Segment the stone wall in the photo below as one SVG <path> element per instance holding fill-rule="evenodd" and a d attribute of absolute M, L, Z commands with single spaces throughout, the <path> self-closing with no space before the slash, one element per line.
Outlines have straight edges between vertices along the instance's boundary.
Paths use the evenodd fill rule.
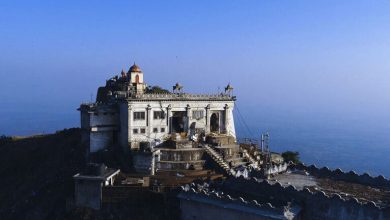
<path fill-rule="evenodd" d="M 292 164 L 288 167 L 291 169 L 305 170 L 314 176 L 321 178 L 328 178 L 336 180 L 344 181 L 348 182 L 357 183 L 373 187 L 376 187 L 390 189 L 390 180 L 381 175 L 374 177 L 366 173 L 360 175 L 353 171 L 348 172 L 344 172 L 340 169 L 331 170 L 327 167 L 319 168 L 314 165 L 308 166 L 301 164 L 298 165 Z"/>
<path fill-rule="evenodd" d="M 300 209 L 298 206 L 292 207 L 283 206 L 279 207 L 275 207 L 269 203 L 260 204 L 255 200 L 248 200 L 241 197 L 233 197 L 221 191 L 210 191 L 206 188 L 198 188 L 193 184 L 182 187 L 182 191 L 179 193 L 178 197 L 180 201 L 181 219 L 187 220 L 198 219 L 208 219 L 212 220 L 217 219 L 231 220 L 240 219 L 259 220 L 268 219 L 300 219 L 299 215 Z"/>
<path fill-rule="evenodd" d="M 193 161 L 202 160 L 204 152 L 204 148 L 191 148 L 189 149 L 160 149 L 161 154 L 160 159 L 162 161 Z"/>
<path fill-rule="evenodd" d="M 298 190 L 293 186 L 284 187 L 279 183 L 271 184 L 265 180 L 261 181 L 254 178 L 246 181 L 244 178 L 230 178 L 223 184 L 223 188 L 237 194 L 247 194 L 259 198 L 259 200 L 264 199 L 269 201 L 273 204 L 284 204 L 288 202 L 295 201 L 302 206 L 303 210 L 302 214 L 304 219 L 375 219 L 382 220 L 390 218 L 390 208 L 380 208 L 373 202 L 363 202 L 354 198 L 346 200 L 337 194 L 329 195 L 322 191 L 311 192 L 308 189 Z"/>
<path fill-rule="evenodd" d="M 116 137 L 114 137 L 114 132 L 118 130 L 119 115 L 115 106 L 111 105 L 97 104 L 82 104 L 80 107 L 80 114 L 81 127 L 83 131 L 83 136 L 82 138 L 83 144 L 88 144 L 90 148 L 88 152 L 96 152 L 100 150 L 105 149 L 112 146 Z"/>
<path fill-rule="evenodd" d="M 91 132 L 90 135 L 90 152 L 96 152 L 101 150 L 106 149 L 113 146 L 114 140 L 114 136 L 113 131 L 109 130 L 107 131 Z"/>
<path fill-rule="evenodd" d="M 95 209 L 100 209 L 101 205 L 102 195 L 102 184 L 100 180 L 94 181 L 89 181 L 78 179 L 79 180 L 75 180 L 75 205 L 81 207 L 89 207 Z"/>
<path fill-rule="evenodd" d="M 136 171 L 136 172 L 141 173 L 148 174 L 151 172 L 152 162 L 152 153 L 137 152 L 133 151 L 132 153 L 133 165 Z"/>

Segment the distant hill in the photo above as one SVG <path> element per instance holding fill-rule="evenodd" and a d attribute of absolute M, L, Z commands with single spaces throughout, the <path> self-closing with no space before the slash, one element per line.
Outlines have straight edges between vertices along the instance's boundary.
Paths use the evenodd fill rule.
<path fill-rule="evenodd" d="M 67 199 L 73 195 L 73 183 L 72 176 L 83 168 L 85 161 L 84 155 L 85 149 L 81 146 L 80 129 L 76 128 L 72 128 L 59 131 L 54 134 L 25 137 L 2 137 L 0 143 L 0 173 L 1 177 L 0 198 L 0 213 L 1 219 L 62 219 L 66 218 L 65 208 Z"/>

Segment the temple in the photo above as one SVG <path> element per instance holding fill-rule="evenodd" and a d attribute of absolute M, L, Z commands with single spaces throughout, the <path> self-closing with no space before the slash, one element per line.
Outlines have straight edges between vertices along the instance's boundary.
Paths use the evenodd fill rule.
<path fill-rule="evenodd" d="M 158 145 L 171 136 L 184 137 L 196 137 L 201 134 L 215 133 L 228 135 L 235 138 L 235 132 L 233 115 L 232 111 L 234 107 L 235 97 L 230 95 L 231 88 L 229 85 L 225 93 L 214 95 L 200 95 L 183 93 L 181 85 L 177 83 L 174 87 L 173 92 L 167 92 L 157 93 L 148 88 L 144 80 L 144 73 L 135 63 L 126 74 L 123 70 L 120 75 L 107 80 L 105 87 L 99 87 L 96 103 L 86 104 L 82 104 L 80 108 L 81 114 L 81 127 L 85 130 L 84 139 L 90 145 L 90 152 L 95 152 L 112 146 L 117 143 L 124 149 L 137 150 L 144 150 Z"/>
<path fill-rule="evenodd" d="M 127 73 L 123 69 L 119 76 L 115 76 L 106 81 L 106 85 L 98 89 L 96 103 L 81 104 L 79 109 L 81 113 L 81 127 L 83 131 L 82 139 L 84 144 L 89 145 L 89 153 L 97 152 L 105 149 L 120 148 L 124 153 L 131 152 L 134 159 L 133 164 L 138 171 L 149 172 L 154 164 L 161 169 L 182 168 L 195 168 L 202 169 L 205 161 L 201 159 L 204 149 L 192 144 L 203 139 L 214 137 L 220 142 L 229 143 L 230 154 L 237 154 L 239 145 L 234 145 L 236 137 L 233 114 L 236 97 L 231 94 L 233 89 L 231 85 L 226 86 L 224 93 L 216 94 L 191 94 L 183 92 L 183 87 L 177 82 L 173 87 L 172 91 L 165 90 L 158 87 L 148 87 L 144 80 L 144 73 L 138 65 L 134 64 L 130 68 Z M 149 161 L 155 158 L 145 158 L 145 153 L 154 152 L 159 155 L 157 161 Z"/>
<path fill-rule="evenodd" d="M 354 172 L 344 172 L 339 169 L 334 170 L 305 165 L 299 161 L 294 161 L 285 156 L 269 151 L 269 133 L 261 135 L 260 141 L 253 140 L 237 141 L 233 114 L 236 98 L 232 93 L 233 88 L 230 84 L 226 86 L 225 92 L 218 94 L 191 94 L 183 92 L 183 86 L 177 83 L 169 91 L 156 86 L 148 86 L 144 81 L 144 76 L 140 67 L 135 64 L 130 67 L 129 72 L 124 71 L 106 81 L 106 85 L 98 89 L 96 102 L 83 104 L 79 108 L 81 119 L 82 143 L 88 149 L 86 170 L 74 175 L 75 192 L 74 203 L 77 207 L 86 207 L 110 213 L 110 218 L 160 219 L 272 219 L 390 219 L 390 180 L 381 176 L 373 177 L 368 174 L 359 175 Z"/>

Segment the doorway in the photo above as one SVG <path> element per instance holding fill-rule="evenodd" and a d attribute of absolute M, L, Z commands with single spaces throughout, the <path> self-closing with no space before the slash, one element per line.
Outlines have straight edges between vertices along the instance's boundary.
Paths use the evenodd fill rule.
<path fill-rule="evenodd" d="M 214 113 L 211 115 L 210 122 L 210 131 L 213 132 L 217 132 L 218 134 L 220 126 L 219 125 L 219 115 L 218 113 Z"/>
<path fill-rule="evenodd" d="M 177 112 L 172 112 L 171 123 L 170 122 L 171 126 L 170 127 L 171 133 L 180 133 L 184 132 L 188 130 L 188 119 L 187 121 L 186 111 L 179 111 Z"/>

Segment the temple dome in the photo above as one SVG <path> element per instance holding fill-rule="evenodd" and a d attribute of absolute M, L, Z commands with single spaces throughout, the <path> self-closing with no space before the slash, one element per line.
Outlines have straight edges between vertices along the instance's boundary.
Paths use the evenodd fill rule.
<path fill-rule="evenodd" d="M 128 72 L 142 72 L 142 71 L 139 66 L 134 63 L 130 68 Z"/>

